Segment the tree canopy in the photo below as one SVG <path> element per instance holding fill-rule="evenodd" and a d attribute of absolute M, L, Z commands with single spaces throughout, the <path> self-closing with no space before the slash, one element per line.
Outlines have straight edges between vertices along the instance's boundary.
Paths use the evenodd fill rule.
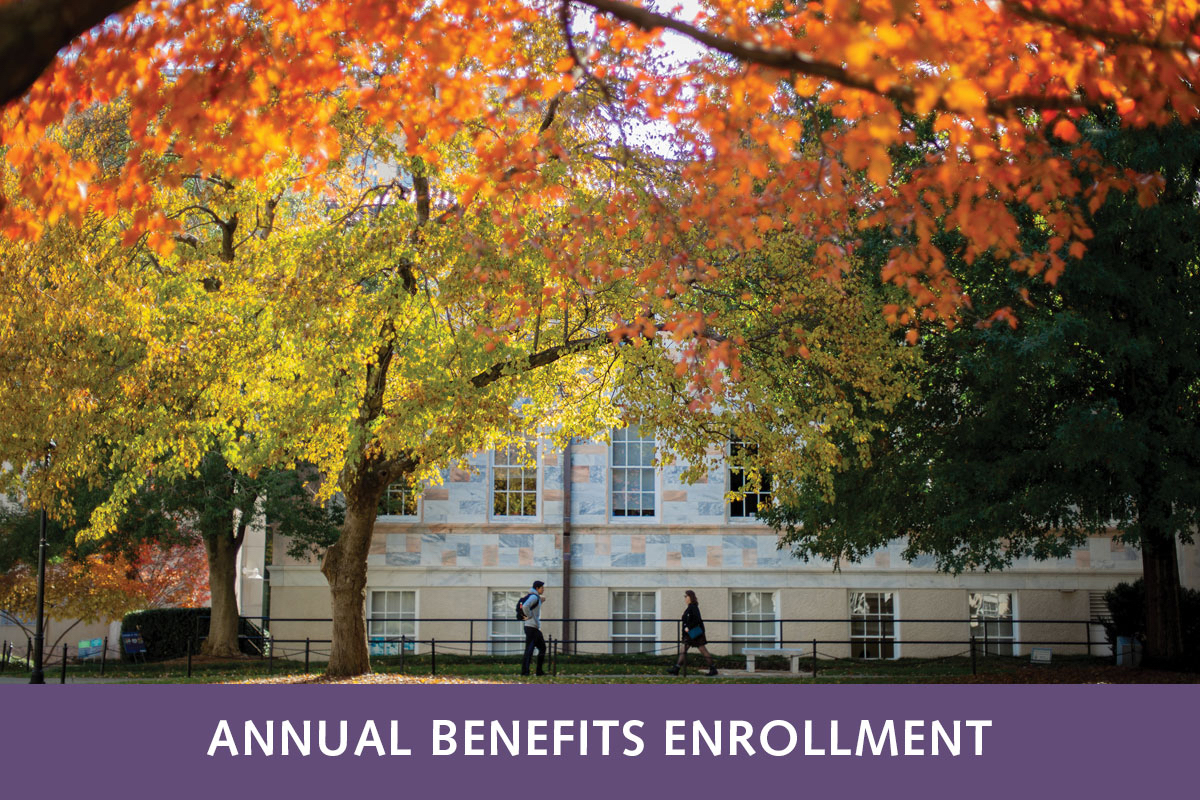
<path fill-rule="evenodd" d="M 1200 300 L 1200 217 L 1197 206 L 1200 171 L 1200 131 L 1196 123 L 1123 131 L 1112 117 L 1081 120 L 1083 134 L 1113 163 L 1161 175 L 1165 187 L 1156 205 L 1143 209 L 1131 193 L 1113 194 L 1087 217 L 1095 236 L 1084 259 L 1053 287 L 996 270 L 986 259 L 951 265 L 978 297 L 995 303 L 1016 295 L 1025 299 L 1018 324 L 989 327 L 964 326 L 924 338 L 918 390 L 901 402 L 871 444 L 826 486 L 804 485 L 772 517 L 799 554 L 858 560 L 893 538 L 907 537 L 906 557 L 932 556 L 948 571 L 1004 568 L 1020 557 L 1065 557 L 1089 535 L 1108 533 L 1141 548 L 1147 593 L 1149 655 L 1164 660 L 1180 656 L 1178 541 L 1190 542 L 1200 518 L 1200 328 L 1195 313 Z M 1023 227 L 1028 239 L 1047 235 L 1032 214 Z"/>
<path fill-rule="evenodd" d="M 705 247 L 756 246 L 764 230 L 793 227 L 821 245 L 815 265 L 831 276 L 848 271 L 862 216 L 916 233 L 887 259 L 885 278 L 908 289 L 914 301 L 895 315 L 911 324 L 929 316 L 951 316 L 968 300 L 930 235 L 932 219 L 948 214 L 963 235 L 960 250 L 969 257 L 989 252 L 1021 271 L 1053 279 L 1085 248 L 1089 233 L 1082 207 L 1134 182 L 1148 203 L 1156 185 L 1151 177 L 1112 173 L 1082 154 L 1072 163 L 1054 156 L 1052 143 L 1080 138 L 1074 120 L 1099 107 L 1113 107 L 1128 126 L 1197 116 L 1198 13 L 1194 2 L 1059 0 L 1053 3 L 889 0 L 805 3 L 709 1 L 689 20 L 617 0 L 452 0 L 434 5 L 368 0 L 311 4 L 281 0 L 153 2 L 146 0 L 88 30 L 6 112 L 2 131 L 6 163 L 18 178 L 0 213 L 3 231 L 28 239 L 59 216 L 139 206 L 134 232 L 170 231 L 178 225 L 151 200 L 148 186 L 161 180 L 176 185 L 197 172 L 258 181 L 295 153 L 314 175 L 340 157 L 339 109 L 351 106 L 404 142 L 405 151 L 438 169 L 455 141 L 476 159 L 475 177 L 453 191 L 464 214 L 479 194 L 527 190 L 564 148 L 556 128 L 526 128 L 517 136 L 497 136 L 511 108 L 548 105 L 584 85 L 600 86 L 607 102 L 659 120 L 692 198 L 674 214 L 663 214 L 632 189 L 612 196 L 606 219 L 649 219 L 646 235 L 665 247 L 640 273 L 642 281 L 673 287 L 713 275 L 699 264 Z M 129 155 L 122 167 L 106 175 L 95 158 L 71 153 L 45 133 L 79 110 L 121 96 L 130 102 Z M 0 4 L 17 29 L 65 40 L 116 3 L 75 1 L 48 5 L 38 16 L 25 1 Z M 934 114 L 942 142 L 911 180 L 893 182 L 889 146 L 911 139 L 900 113 Z M 812 99 L 851 124 L 822 135 L 818 147 L 798 149 L 799 128 L 781 91 Z M 1036 250 L 1020 246 L 1009 204 L 1029 204 L 1054 233 Z M 576 278 L 589 271 L 587 254 L 571 244 L 550 257 L 550 272 Z M 663 30 L 702 46 L 700 57 L 672 61 Z M 707 229 L 699 252 L 684 252 L 682 233 L 701 224 Z M 529 36 L 550 26 L 558 31 L 552 49 L 530 49 Z M 582 231 L 602 223 L 582 208 L 569 222 Z M 75 21 L 76 25 L 41 25 L 43 16 Z M 864 170 L 872 180 L 867 192 L 856 178 Z"/>

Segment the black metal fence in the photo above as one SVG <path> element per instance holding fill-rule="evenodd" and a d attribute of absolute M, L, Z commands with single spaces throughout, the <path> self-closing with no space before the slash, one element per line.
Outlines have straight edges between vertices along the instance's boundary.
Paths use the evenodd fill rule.
<path fill-rule="evenodd" d="M 750 622 L 751 626 L 767 624 L 776 628 L 773 635 L 758 633 L 735 635 L 734 628 L 748 621 L 740 619 L 705 619 L 707 644 L 734 650 L 740 646 L 791 648 L 801 647 L 824 648 L 843 646 L 851 648 L 866 641 L 887 641 L 898 654 L 906 646 L 961 648 L 959 655 L 968 656 L 974 648 L 981 655 L 1005 655 L 1005 650 L 1032 647 L 1066 648 L 1095 656 L 1094 649 L 1110 647 L 1098 629 L 1105 619 L 1012 619 L 1023 636 L 996 637 L 990 630 L 996 618 L 906 619 L 895 621 L 892 635 L 828 637 L 827 631 L 814 634 L 813 627 L 835 625 L 848 632 L 855 621 L 849 618 L 789 618 Z M 653 625 L 656 632 L 672 631 L 672 637 L 612 634 L 614 623 L 629 621 L 618 617 L 569 619 L 542 618 L 543 628 L 557 631 L 556 643 L 563 654 L 680 653 L 684 636 L 679 618 L 641 618 L 636 621 Z M 417 631 L 426 626 L 465 628 L 466 635 L 434 635 L 368 636 L 376 655 L 412 654 L 432 646 L 439 652 L 467 655 L 506 655 L 523 649 L 523 636 L 492 634 L 492 626 L 498 623 L 514 624 L 507 619 L 452 617 L 412 617 L 401 620 Z M 264 633 L 263 650 L 280 658 L 292 658 L 303 649 L 306 659 L 328 657 L 329 638 L 276 636 L 272 631 L 284 627 L 332 626 L 330 618 L 253 618 Z M 914 635 L 904 638 L 895 633 L 897 623 L 907 632 L 914 626 L 961 626 L 963 636 L 948 639 Z M 609 632 L 600 637 L 581 635 L 600 624 Z M 1050 636 L 1036 636 L 1031 631 L 1059 626 Z M 823 653 L 822 658 L 843 658 L 848 656 Z"/>
<path fill-rule="evenodd" d="M 1010 656 L 1029 647 L 1049 648 L 1053 652 L 1091 656 L 1112 661 L 1118 655 L 1097 630 L 1106 619 L 1016 619 L 1012 636 L 995 637 L 990 630 L 996 618 L 895 619 L 888 635 L 883 628 L 868 636 L 827 636 L 831 626 L 848 632 L 857 620 L 849 618 L 789 618 L 748 621 L 759 628 L 753 634 L 735 635 L 735 626 L 747 624 L 745 619 L 705 619 L 706 642 L 718 654 L 734 654 L 744 646 L 803 650 L 815 669 L 818 659 L 853 659 L 853 648 L 865 641 L 887 642 L 893 654 L 935 660 L 970 657 L 973 667 L 978 659 Z M 497 622 L 516 627 L 509 619 L 450 617 L 413 617 L 399 621 L 412 625 L 414 632 L 429 626 L 465 628 L 466 635 L 427 636 L 369 636 L 373 656 L 397 657 L 402 669 L 406 656 L 426 656 L 435 675 L 437 655 L 509 656 L 523 652 L 524 636 L 494 634 Z M 656 634 L 671 630 L 671 638 L 641 635 L 613 635 L 614 623 L 629 622 L 623 618 L 606 618 L 542 619 L 543 627 L 559 634 L 546 637 L 555 670 L 559 655 L 676 655 L 682 652 L 683 632 L 677 618 L 637 618 L 642 625 L 652 625 Z M 240 637 L 271 672 L 277 660 L 303 664 L 306 672 L 329 657 L 330 638 L 273 635 L 271 631 L 289 627 L 333 626 L 330 618 L 282 618 L 244 617 Z M 42 659 L 49 678 L 56 666 L 64 683 L 68 664 L 94 664 L 103 677 L 110 659 L 120 659 L 120 643 L 104 638 L 102 649 L 82 651 L 65 643 L 47 650 Z M 0 674 L 26 671 L 32 663 L 32 642 L 27 636 L 25 641 L 7 640 L 0 643 Z M 954 626 L 964 632 L 962 637 L 940 638 L 913 634 L 914 626 Z M 193 655 L 200 651 L 204 638 L 197 630 L 187 643 L 186 671 L 191 676 Z M 925 647 L 927 655 L 904 653 L 904 648 Z M 1034 636 L 1033 632 L 1055 626 L 1047 636 Z M 596 626 L 603 626 L 606 635 L 595 637 Z M 763 633 L 764 624 L 774 629 L 769 635 Z M 838 648 L 852 652 L 829 652 Z"/>

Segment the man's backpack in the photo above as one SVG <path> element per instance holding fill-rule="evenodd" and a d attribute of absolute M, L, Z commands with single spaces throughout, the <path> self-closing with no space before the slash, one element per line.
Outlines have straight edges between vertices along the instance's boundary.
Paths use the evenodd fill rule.
<path fill-rule="evenodd" d="M 529 618 L 525 612 L 523 606 L 528 599 L 536 593 L 530 593 L 523 596 L 517 601 L 515 617 L 518 621 L 523 621 Z"/>

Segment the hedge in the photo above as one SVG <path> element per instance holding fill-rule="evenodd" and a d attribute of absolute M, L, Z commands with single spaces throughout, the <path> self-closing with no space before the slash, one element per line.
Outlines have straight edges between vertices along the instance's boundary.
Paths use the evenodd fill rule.
<path fill-rule="evenodd" d="M 198 652 L 202 641 L 207 635 L 211 610 L 207 607 L 195 608 L 169 608 L 130 612 L 122 619 L 121 632 L 140 632 L 147 649 L 146 660 L 167 660 L 186 656 L 189 639 L 193 641 L 193 653 Z M 259 633 L 257 627 L 243 617 L 239 625 L 239 648 L 243 654 L 258 655 L 255 638 Z M 128 661 L 133 658 L 126 654 L 122 646 L 122 660 Z"/>

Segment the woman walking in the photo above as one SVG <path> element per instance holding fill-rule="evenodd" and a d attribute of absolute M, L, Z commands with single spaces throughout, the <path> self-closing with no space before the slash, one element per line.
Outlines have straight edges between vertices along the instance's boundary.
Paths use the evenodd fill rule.
<path fill-rule="evenodd" d="M 682 616 L 682 626 L 683 630 L 682 641 L 683 649 L 676 665 L 669 669 L 669 674 L 678 675 L 684 665 L 689 647 L 697 647 L 705 658 L 708 666 L 708 676 L 714 676 L 718 674 L 711 655 L 706 648 L 707 643 L 704 626 L 695 592 L 688 589 L 685 593 L 686 608 Z"/>

